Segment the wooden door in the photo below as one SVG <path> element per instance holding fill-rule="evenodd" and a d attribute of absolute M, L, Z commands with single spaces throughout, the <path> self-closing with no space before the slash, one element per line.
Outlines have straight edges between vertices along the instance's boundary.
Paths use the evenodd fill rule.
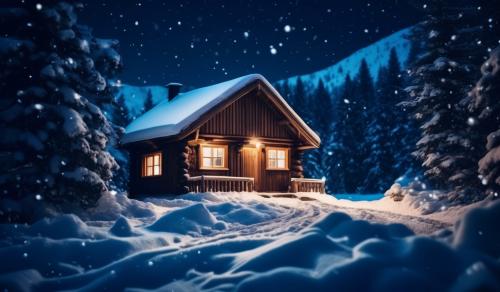
<path fill-rule="evenodd" d="M 256 148 L 246 147 L 242 147 L 242 177 L 254 177 L 254 188 L 257 192 L 260 190 L 260 169 L 258 161 L 258 153 Z"/>

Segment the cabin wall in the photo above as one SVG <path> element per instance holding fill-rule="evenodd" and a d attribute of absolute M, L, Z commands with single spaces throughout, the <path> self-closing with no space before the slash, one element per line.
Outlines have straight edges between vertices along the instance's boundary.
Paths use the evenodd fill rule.
<path fill-rule="evenodd" d="M 152 195 L 164 195 L 181 193 L 182 182 L 181 178 L 182 174 L 181 160 L 182 154 L 183 144 L 179 142 L 154 145 L 145 144 L 133 149 L 129 149 L 130 155 L 129 193 L 131 196 Z M 162 152 L 162 176 L 146 177 L 142 177 L 142 160 L 144 155 L 149 154 L 155 152 Z"/>
<path fill-rule="evenodd" d="M 200 145 L 191 146 L 189 158 L 189 172 L 191 176 L 208 175 L 247 177 L 254 177 L 255 183 L 256 191 L 267 192 L 287 192 L 290 185 L 292 156 L 294 155 L 295 148 L 288 144 L 273 144 L 272 146 L 289 148 L 288 170 L 270 170 L 266 169 L 267 161 L 265 147 L 255 148 L 255 145 L 247 145 L 235 140 L 235 142 L 213 142 L 210 144 L 221 144 L 228 145 L 228 170 L 214 170 L 200 169 L 199 153 L 200 149 Z"/>
<path fill-rule="evenodd" d="M 230 105 L 225 109 L 217 114 L 204 124 L 200 129 L 200 135 L 217 135 L 225 137 L 262 137 L 278 139 L 293 139 L 293 135 L 290 128 L 286 123 L 287 119 L 271 105 L 267 98 L 263 97 L 258 91 L 252 91 Z"/>

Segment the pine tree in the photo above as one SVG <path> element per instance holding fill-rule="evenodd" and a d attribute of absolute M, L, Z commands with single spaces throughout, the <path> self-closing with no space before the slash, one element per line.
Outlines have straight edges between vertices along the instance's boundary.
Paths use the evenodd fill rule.
<path fill-rule="evenodd" d="M 116 100 L 116 111 L 114 117 L 114 123 L 121 127 L 126 127 L 131 121 L 130 114 L 128 109 L 125 103 L 125 99 L 124 94 L 120 94 Z"/>
<path fill-rule="evenodd" d="M 468 115 L 460 102 L 470 89 L 476 74 L 476 68 L 478 59 L 477 46 L 480 42 L 474 40 L 479 27 L 470 23 L 474 9 L 467 9 L 460 7 L 449 7 L 437 1 L 432 4 L 430 18 L 422 23 L 420 29 L 427 38 L 424 45 L 425 53 L 418 57 L 410 74 L 412 85 L 407 89 L 411 97 L 410 101 L 403 104 L 412 112 L 419 123 L 422 130 L 421 139 L 417 142 L 416 157 L 422 161 L 426 169 L 425 174 L 437 187 L 454 190 L 450 198 L 465 201 L 469 200 L 468 196 L 477 184 L 475 165 L 477 158 L 478 152 L 475 146 L 476 134 L 467 127 Z"/>
<path fill-rule="evenodd" d="M 369 128 L 368 138 L 372 147 L 368 159 L 368 163 L 370 167 L 365 185 L 368 191 L 373 192 L 381 192 L 389 188 L 396 178 L 401 175 L 406 171 L 399 160 L 403 156 L 402 149 L 405 145 L 400 142 L 404 140 L 406 133 L 405 128 L 406 122 L 405 115 L 396 105 L 401 101 L 400 95 L 402 84 L 401 71 L 399 62 L 396 51 L 393 47 L 390 52 L 389 62 L 386 68 L 382 68 L 378 74 L 377 91 L 375 97 L 376 100 L 373 106 L 372 121 Z"/>
<path fill-rule="evenodd" d="M 107 184 L 118 164 L 106 150 L 109 136 L 114 130 L 103 113 L 87 96 L 98 96 L 107 89 L 106 76 L 96 68 L 94 58 L 99 48 L 92 45 L 97 42 L 76 22 L 75 5 L 63 2 L 41 1 L 36 6 L 30 1 L 13 5 L 3 4 L 1 10 L 8 10 L 13 13 L 4 14 L 0 21 L 1 40 L 0 61 L 3 65 L 0 75 L 0 91 L 2 95 L 0 106 L 0 148 L 1 172 L 0 221 L 30 221 L 44 213 L 40 205 L 49 204 L 53 206 L 75 205 L 86 207 L 94 205 L 99 197 L 107 191 Z"/>
<path fill-rule="evenodd" d="M 282 96 L 289 104 L 292 108 L 296 108 L 294 104 L 293 96 L 289 85 L 287 81 L 286 80 L 283 84 L 280 92 Z"/>
<path fill-rule="evenodd" d="M 368 174 L 370 166 L 368 160 L 370 154 L 371 142 L 368 135 L 369 126 L 373 118 L 375 100 L 375 96 L 373 80 L 369 71 L 366 60 L 363 59 L 360 65 L 359 73 L 356 78 L 356 83 L 355 100 L 351 106 L 351 116 L 356 117 L 357 121 L 352 121 L 355 125 L 352 138 L 358 143 L 356 146 L 356 151 L 352 154 L 354 159 L 358 164 L 357 168 L 358 178 L 361 178 L 356 187 L 356 192 L 367 192 L 369 191 L 363 180 Z"/>
<path fill-rule="evenodd" d="M 336 117 L 336 121 L 334 125 L 334 141 L 332 153 L 332 165 L 330 177 L 334 192 L 341 193 L 345 192 L 350 193 L 355 192 L 360 182 L 358 170 L 359 170 L 359 157 L 357 152 L 359 148 L 359 142 L 364 129 L 362 126 L 360 117 L 362 113 L 360 107 L 355 98 L 356 90 L 356 85 L 347 74 L 341 94 L 337 99 L 335 105 Z"/>
<path fill-rule="evenodd" d="M 153 102 L 153 98 L 152 94 L 151 89 L 148 89 L 147 95 L 145 101 L 144 100 L 143 112 L 146 112 L 153 108 L 154 104 Z"/>
<path fill-rule="evenodd" d="M 310 117 L 310 116 L 308 104 L 308 98 L 305 91 L 303 82 L 302 81 L 300 77 L 298 77 L 296 82 L 295 91 L 293 95 L 293 103 L 294 109 L 302 118 L 307 124 L 311 124 Z"/>
<path fill-rule="evenodd" d="M 320 80 L 312 100 L 312 109 L 314 113 L 311 120 L 311 125 L 321 139 L 321 143 L 320 148 L 308 151 L 305 161 L 305 167 L 309 176 L 317 178 L 328 177 L 331 172 L 331 160 L 333 137 L 332 129 L 333 125 L 333 108 L 330 94 L 326 90 L 322 81 Z M 330 190 L 331 186 L 329 179 L 327 182 L 327 188 Z"/>
<path fill-rule="evenodd" d="M 471 112 L 477 116 L 477 122 L 470 123 L 474 130 L 478 132 L 483 142 L 483 154 L 478 163 L 478 171 L 482 184 L 486 187 L 487 193 L 493 198 L 498 198 L 500 191 L 500 46 L 491 53 L 490 58 L 484 63 L 481 69 L 482 74 L 481 78 L 471 92 L 471 98 L 468 105 Z M 484 196 L 477 196 L 476 199 L 482 199 Z"/>

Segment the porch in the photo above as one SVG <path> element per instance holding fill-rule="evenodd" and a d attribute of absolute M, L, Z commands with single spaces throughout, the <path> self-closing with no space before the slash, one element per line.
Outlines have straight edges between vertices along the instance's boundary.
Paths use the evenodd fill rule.
<path fill-rule="evenodd" d="M 240 177 L 228 176 L 206 175 L 189 177 L 187 183 L 189 193 L 190 192 L 251 192 L 255 191 L 255 182 L 253 177 Z M 293 193 L 302 192 L 308 192 L 325 194 L 325 181 L 320 179 L 300 178 L 291 178 L 289 187 L 289 191 Z"/>

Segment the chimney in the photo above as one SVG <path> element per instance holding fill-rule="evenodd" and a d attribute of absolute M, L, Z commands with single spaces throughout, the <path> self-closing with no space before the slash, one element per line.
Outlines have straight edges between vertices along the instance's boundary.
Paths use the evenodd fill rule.
<path fill-rule="evenodd" d="M 179 93 L 182 86 L 182 84 L 178 83 L 170 83 L 166 85 L 166 86 L 168 90 L 168 101 L 170 101 L 174 99 Z"/>

